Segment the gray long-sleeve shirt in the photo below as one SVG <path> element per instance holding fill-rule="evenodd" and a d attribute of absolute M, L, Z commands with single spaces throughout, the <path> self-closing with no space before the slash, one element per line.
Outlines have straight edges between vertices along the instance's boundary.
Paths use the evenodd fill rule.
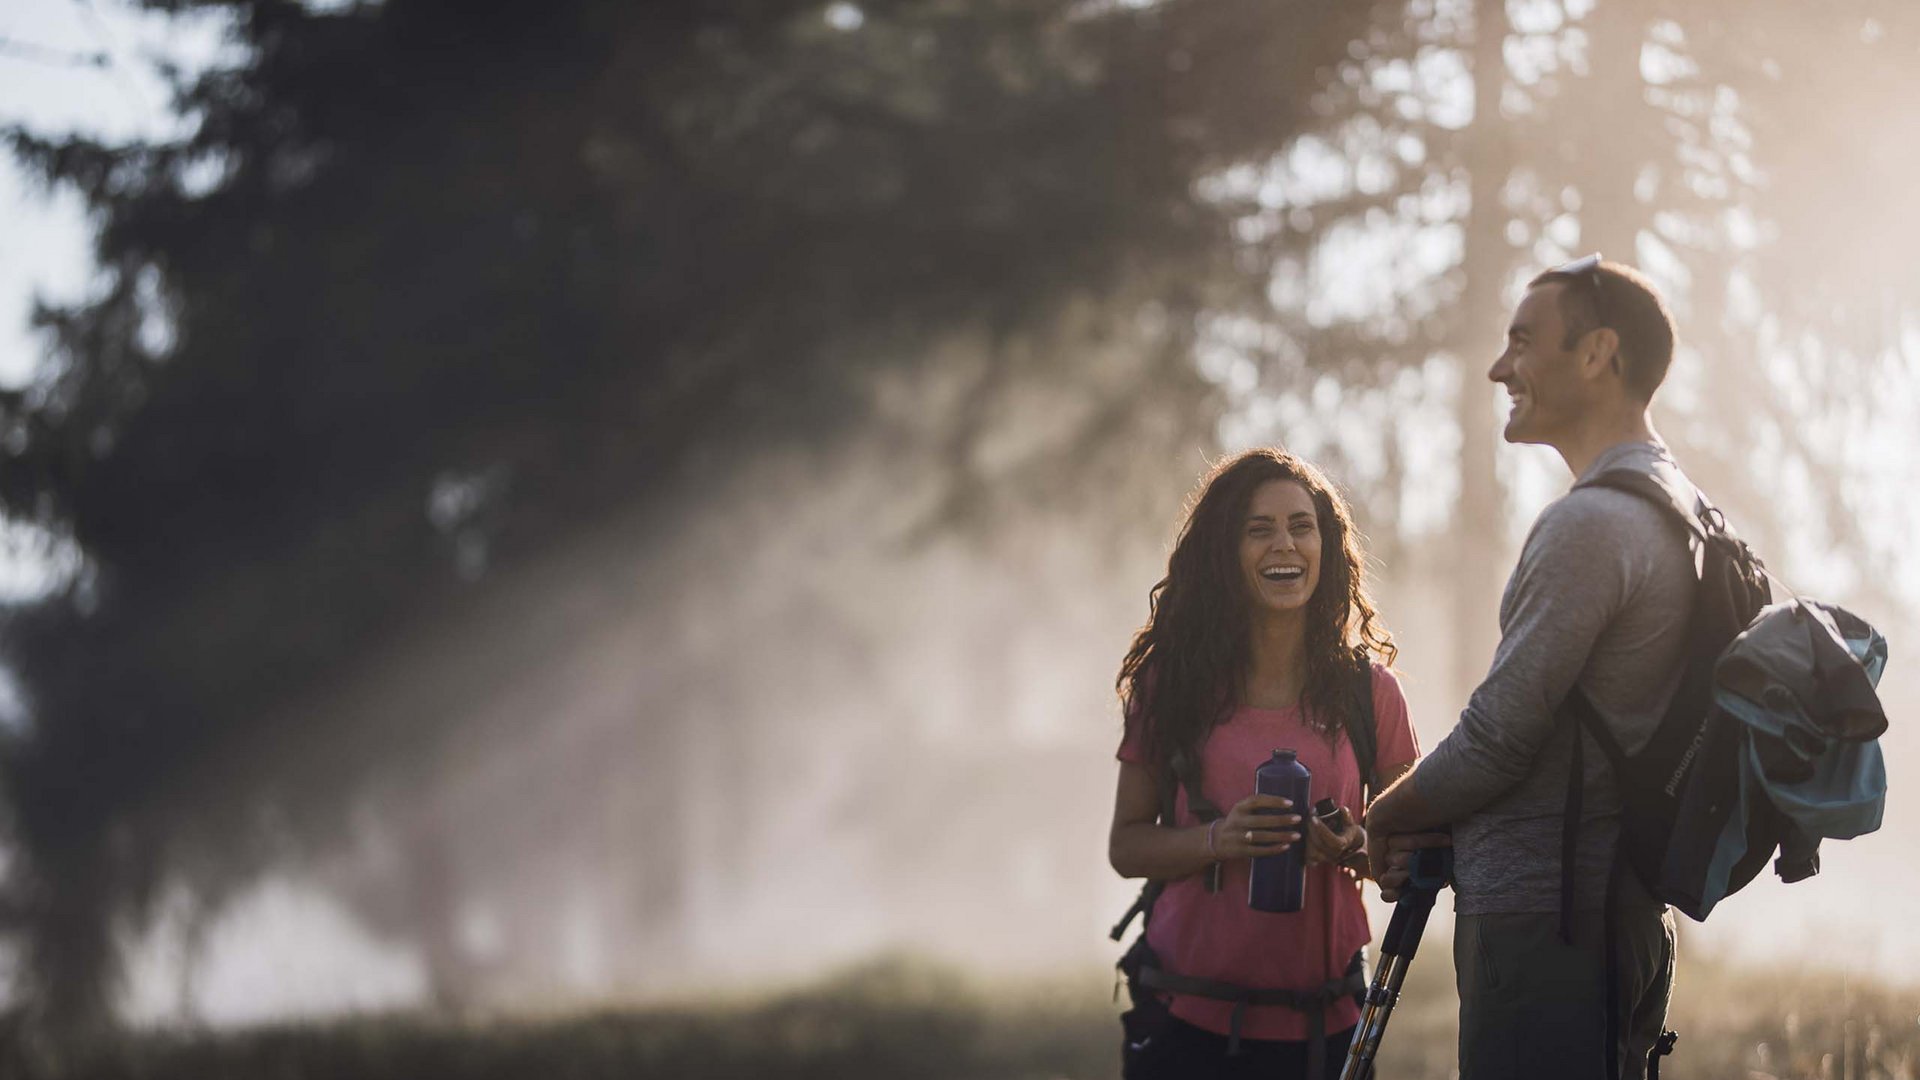
<path fill-rule="evenodd" d="M 1418 767 L 1413 780 L 1422 798 L 1453 823 L 1457 912 L 1469 915 L 1558 911 L 1560 895 L 1560 855 L 1573 725 L 1557 708 L 1577 683 L 1628 753 L 1636 751 L 1656 727 L 1678 685 L 1696 578 L 1687 531 L 1673 516 L 1632 494 L 1598 487 L 1571 490 L 1537 517 L 1503 595 L 1500 613 L 1501 638 L 1490 671 L 1471 696 L 1457 726 Z M 1584 736 L 1584 788 L 1574 898 L 1581 908 L 1599 907 L 1618 832 L 1619 799 L 1610 764 L 1590 736 Z M 1613 446 L 1597 458 L 1582 478 L 1615 468 L 1679 472 L 1670 455 L 1658 444 L 1631 442 Z"/>

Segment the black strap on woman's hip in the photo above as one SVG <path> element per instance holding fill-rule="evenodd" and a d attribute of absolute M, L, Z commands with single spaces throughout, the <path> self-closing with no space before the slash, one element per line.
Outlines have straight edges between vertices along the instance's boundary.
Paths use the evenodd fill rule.
<path fill-rule="evenodd" d="M 1310 990 L 1256 989 L 1199 977 L 1181 975 L 1157 966 L 1144 966 L 1140 973 L 1140 983 L 1153 990 L 1184 994 L 1234 1003 L 1230 1025 L 1228 1053 L 1233 1054 L 1240 1050 L 1241 1024 L 1246 1006 L 1280 1006 L 1305 1014 L 1309 1021 L 1308 1076 L 1324 1076 L 1325 1031 L 1325 1011 L 1335 1000 L 1365 992 L 1366 982 L 1362 955 L 1356 952 L 1355 959 L 1363 963 L 1351 965 L 1346 975 Z"/>

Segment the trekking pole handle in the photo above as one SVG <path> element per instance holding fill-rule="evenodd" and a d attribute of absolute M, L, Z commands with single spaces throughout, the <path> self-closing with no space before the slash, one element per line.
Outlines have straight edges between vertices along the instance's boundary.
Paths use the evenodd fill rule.
<path fill-rule="evenodd" d="M 1452 850 L 1444 847 L 1418 849 L 1412 852 L 1408 865 L 1409 876 L 1383 938 L 1381 950 L 1383 955 L 1401 956 L 1410 961 L 1424 932 L 1426 923 L 1439 891 L 1451 878 Z"/>

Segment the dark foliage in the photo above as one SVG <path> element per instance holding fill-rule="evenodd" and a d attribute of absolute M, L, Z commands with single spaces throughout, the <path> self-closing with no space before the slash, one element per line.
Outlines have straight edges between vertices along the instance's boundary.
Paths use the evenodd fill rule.
<path fill-rule="evenodd" d="M 1184 317 L 1210 291 L 1250 287 L 1230 274 L 1228 217 L 1192 194 L 1199 176 L 1282 145 L 1322 66 L 1348 39 L 1346 6 L 1237 0 L 1130 9 L 1056 0 L 969 5 L 893 0 L 865 5 L 858 33 L 833 25 L 822 2 L 574 2 L 527 5 L 401 0 L 326 13 L 267 0 L 196 6 L 231 8 L 250 59 L 180 88 L 198 132 L 180 144 L 115 146 L 15 132 L 13 149 L 51 181 L 78 189 L 95 212 L 108 288 L 93 302 L 40 315 L 57 353 L 44 378 L 9 403 L 0 505 L 75 540 L 89 562 L 67 595 L 13 618 L 8 648 L 30 685 L 32 726 L 2 747 L 10 840 L 9 923 L 26 941 L 36 1006 L 62 1022 L 98 1017 L 113 968 L 110 928 L 148 901 L 162 873 L 247 865 L 259 848 L 326 832 L 359 775 L 459 720 L 415 715 L 383 734 L 383 755 L 353 754 L 350 732 L 331 741 L 324 792 L 294 779 L 312 756 L 289 750 L 279 771 L 248 749 L 303 745 L 281 705 L 380 650 L 396 629 L 456 609 L 483 579 L 617 511 L 671 506 L 754 447 L 826 436 L 860 422 L 872 373 L 913 363 L 925 342 L 959 326 L 1012 335 L 1076 299 L 1129 293 L 1171 311 L 1163 396 L 1204 393 L 1182 350 Z M 1100 414 L 1100 438 L 1127 439 L 1124 407 Z"/>

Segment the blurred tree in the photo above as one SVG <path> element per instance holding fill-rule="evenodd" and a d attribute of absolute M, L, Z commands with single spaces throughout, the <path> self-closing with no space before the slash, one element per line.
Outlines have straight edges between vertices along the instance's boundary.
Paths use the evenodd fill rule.
<path fill-rule="evenodd" d="M 1748 460 L 1776 460 L 1842 539 L 1862 494 L 1834 435 L 1861 421 L 1841 386 L 1891 370 L 1889 342 L 1911 332 L 1911 263 L 1871 212 L 1911 121 L 1886 108 L 1920 31 L 1892 0 L 1788 8 L 1619 0 L 1422 0 L 1330 5 L 1264 0 L 876 0 L 870 3 L 568 0 L 535 8 L 404 0 L 318 12 L 284 0 L 158 0 L 154 7 L 230 9 L 248 58 L 180 90 L 198 133 L 178 145 L 116 147 L 14 132 L 15 151 L 94 207 L 105 286 L 93 302 L 41 313 L 55 353 L 41 380 L 7 402 L 0 508 L 73 538 L 88 561 L 62 596 L 11 618 L 9 648 L 29 687 L 33 720 L 0 743 L 9 842 L 5 923 L 24 944 L 35 1008 L 59 1023 L 100 1018 L 114 967 L 113 933 L 172 874 L 210 898 L 295 844 L 326 843 L 369 778 L 424 758 L 465 718 L 428 707 L 366 740 L 284 707 L 416 630 L 515 591 L 516 568 L 615 513 L 650 510 L 662 534 L 704 487 L 764 447 L 831 442 L 887 413 L 886 386 L 952 360 L 941 343 L 976 342 L 937 415 L 889 419 L 903 450 L 944 464 L 933 524 L 986 523 L 1005 505 L 1085 506 L 1189 480 L 1188 447 L 1231 409 L 1231 435 L 1283 439 L 1349 476 L 1387 555 L 1450 578 L 1461 623 L 1455 681 L 1477 673 L 1499 573 L 1506 488 L 1493 456 L 1493 398 L 1481 381 L 1515 275 L 1594 246 L 1670 281 L 1707 385 L 1671 395 L 1669 432 L 1698 476 L 1759 529 L 1776 489 Z M 457 997 L 462 960 L 448 933 L 444 814 L 428 807 L 404 824 L 409 903 L 443 1001 Z M 1037 384 L 1049 387 L 1051 437 L 1010 452 L 993 438 L 998 417 Z M 1870 112 L 1877 126 L 1823 123 L 1835 108 Z M 663 710 L 664 743 L 688 721 Z M 661 832 L 684 837 L 662 799 Z M 1838 168 L 1803 154 L 1811 136 Z"/>
<path fill-rule="evenodd" d="M 1869 194 L 1899 181 L 1907 156 L 1891 149 L 1913 122 L 1890 108 L 1920 36 L 1909 8 L 1870 0 L 1827 7 L 1674 4 L 1645 0 L 1416 0 L 1375 4 L 1368 27 L 1316 97 L 1311 128 L 1268 164 L 1224 173 L 1213 193 L 1238 208 L 1250 265 L 1271 266 L 1271 287 L 1199 345 L 1254 360 L 1260 376 L 1239 386 L 1242 439 L 1286 439 L 1354 480 L 1394 572 L 1441 576 L 1455 622 L 1447 701 L 1463 700 L 1490 656 L 1494 604 L 1516 537 L 1501 527 L 1517 476 L 1501 474 L 1494 450 L 1496 393 L 1484 382 L 1517 286 L 1533 273 L 1591 249 L 1650 270 L 1668 291 L 1682 328 L 1683 356 L 1656 413 L 1683 463 L 1779 564 L 1811 552 L 1844 551 L 1857 572 L 1821 584 L 1843 590 L 1885 581 L 1901 558 L 1884 442 L 1911 401 L 1912 265 L 1896 251 L 1914 216 Z M 1437 487 L 1444 512 L 1414 515 Z M 1862 386 L 1903 387 L 1904 393 L 1878 399 Z"/>
<path fill-rule="evenodd" d="M 180 88 L 198 132 L 179 144 L 118 146 L 14 132 L 13 148 L 50 181 L 82 192 L 96 214 L 104 287 L 92 302 L 40 313 L 55 354 L 40 380 L 8 403 L 0 505 L 75 540 L 87 565 L 61 596 L 11 619 L 9 648 L 31 691 L 32 723 L 5 738 L 9 911 L 35 1008 L 57 1025 L 100 1020 L 115 966 L 112 928 L 144 910 L 162 876 L 187 874 L 208 895 L 294 841 L 333 831 L 355 778 L 434 740 L 460 718 L 412 715 L 378 745 L 329 732 L 324 784 L 312 781 L 314 745 L 278 707 L 380 651 L 402 628 L 445 616 L 528 556 L 637 502 L 661 512 L 757 447 L 824 438 L 862 421 L 877 372 L 914 367 L 942 334 L 980 332 L 992 346 L 953 410 L 924 428 L 952 465 L 948 520 L 982 512 L 978 438 L 1020 367 L 1097 363 L 1098 352 L 1039 355 L 1009 345 L 1075 303 L 1153 312 L 1152 364 L 1125 385 L 1107 387 L 1065 436 L 991 485 L 1059 489 L 1059 465 L 1150 459 L 1142 429 L 1189 439 L 1212 391 L 1185 360 L 1194 310 L 1252 286 L 1233 263 L 1227 212 L 1190 195 L 1202 177 L 1278 151 L 1359 18 L 1341 6 L 1247 0 L 1141 5 L 1082 0 L 775 2 L 578 0 L 530 6 L 403 0 L 318 11 L 284 0 L 155 0 L 155 8 L 230 8 L 248 58 Z M 430 814 L 416 830 L 420 904 L 444 895 Z"/>

